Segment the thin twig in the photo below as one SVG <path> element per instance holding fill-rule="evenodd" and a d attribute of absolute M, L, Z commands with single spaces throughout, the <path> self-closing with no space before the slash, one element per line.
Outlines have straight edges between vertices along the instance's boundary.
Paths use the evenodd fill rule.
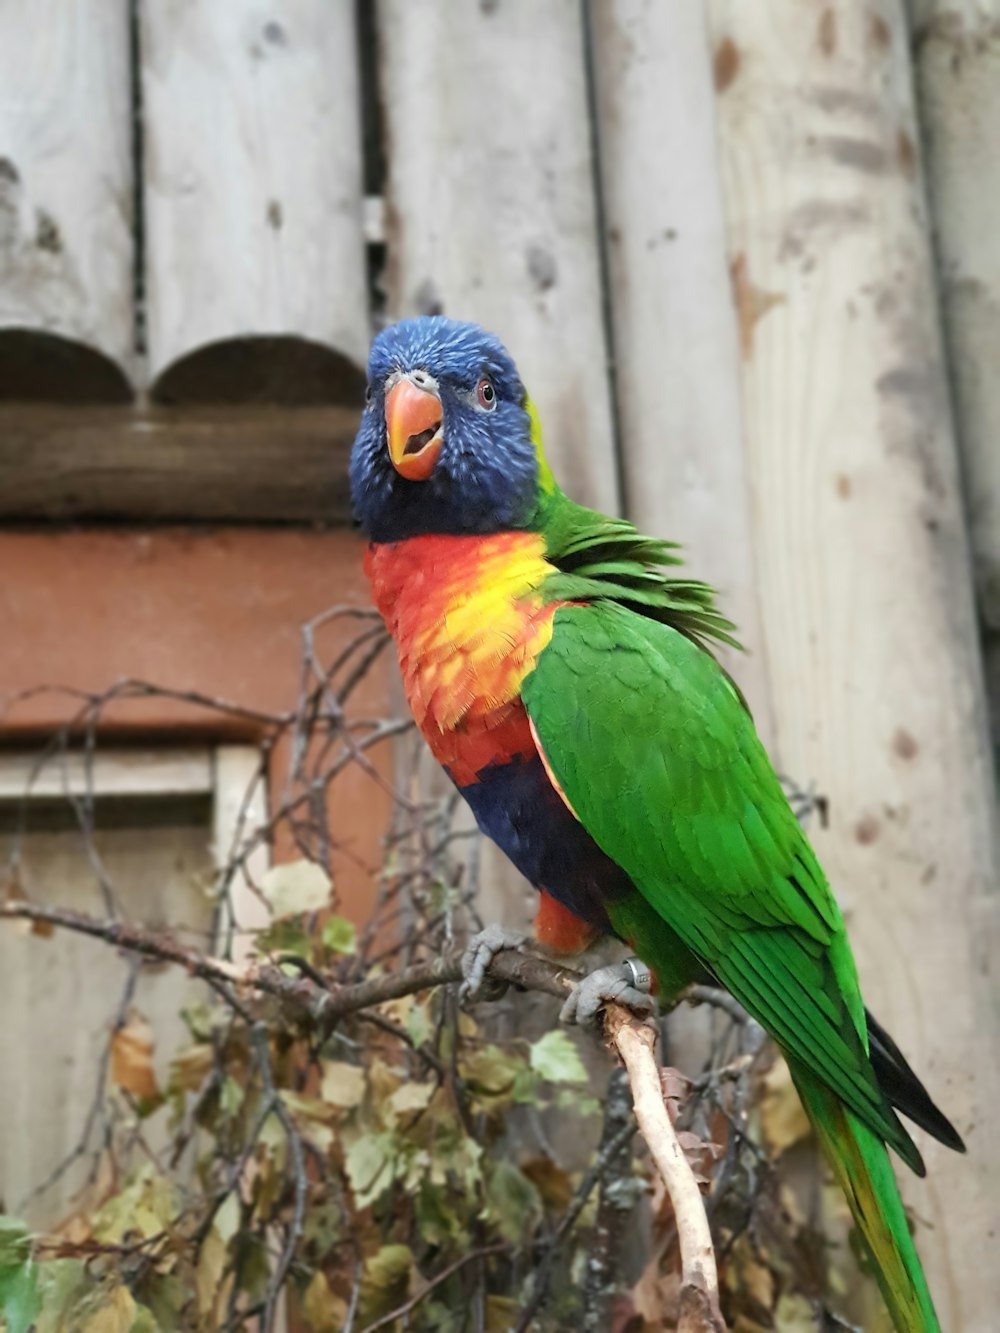
<path fill-rule="evenodd" d="M 499 1243 L 471 1251 L 457 1260 L 432 1279 L 429 1283 L 403 1304 L 364 1327 L 361 1333 L 372 1333 L 407 1315 L 437 1287 L 470 1262 L 509 1250 L 510 1246 L 505 1243 Z"/>

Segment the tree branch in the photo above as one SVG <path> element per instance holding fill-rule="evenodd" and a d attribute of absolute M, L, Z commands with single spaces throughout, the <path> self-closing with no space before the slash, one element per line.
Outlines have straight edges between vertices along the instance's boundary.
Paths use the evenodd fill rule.
<path fill-rule="evenodd" d="M 725 1333 L 719 1305 L 718 1282 L 713 1243 L 701 1192 L 678 1140 L 664 1102 L 659 1069 L 653 1054 L 656 1035 L 653 1029 L 637 1020 L 629 1011 L 616 1003 L 606 1007 L 605 1031 L 622 1058 L 628 1072 L 638 1124 L 669 1195 L 673 1208 L 681 1255 L 682 1273 L 678 1333 Z"/>
<path fill-rule="evenodd" d="M 352 985 L 322 984 L 307 975 L 290 976 L 267 959 L 241 966 L 181 944 L 173 936 L 127 921 L 102 919 L 63 908 L 52 907 L 19 899 L 10 899 L 0 904 L 0 918 L 26 920 L 87 935 L 137 955 L 181 966 L 191 975 L 215 985 L 223 983 L 237 988 L 271 995 L 296 1007 L 328 1030 L 341 1017 L 406 995 L 461 980 L 460 952 L 446 953 L 432 961 L 371 978 Z M 520 987 L 563 998 L 580 978 L 579 974 L 538 956 L 505 951 L 492 960 L 489 975 Z"/>

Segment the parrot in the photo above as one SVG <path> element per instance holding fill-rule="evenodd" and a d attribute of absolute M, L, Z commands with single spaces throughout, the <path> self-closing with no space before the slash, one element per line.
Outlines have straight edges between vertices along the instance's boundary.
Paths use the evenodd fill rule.
<path fill-rule="evenodd" d="M 957 1152 L 965 1146 L 888 1034 L 866 1010 L 841 910 L 759 738 L 745 700 L 712 649 L 736 641 L 711 586 L 684 576 L 679 547 L 575 502 L 559 486 L 544 453 L 539 416 L 503 343 L 477 325 L 428 314 L 385 326 L 371 342 L 365 405 L 348 464 L 353 510 L 367 542 L 364 561 L 374 600 L 395 645 L 408 706 L 431 751 L 467 802 L 479 827 L 539 892 L 535 938 L 554 954 L 580 954 L 603 935 L 620 939 L 651 972 L 659 1001 L 670 1005 L 698 980 L 723 988 L 774 1038 L 870 1255 L 884 1299 L 898 1333 L 929 1333 L 940 1328 L 887 1151 L 889 1147 L 920 1176 L 925 1165 L 900 1113 Z M 479 976 L 507 936 L 486 933 L 485 949 L 471 969 Z M 634 962 L 632 995 L 644 999 Z"/>

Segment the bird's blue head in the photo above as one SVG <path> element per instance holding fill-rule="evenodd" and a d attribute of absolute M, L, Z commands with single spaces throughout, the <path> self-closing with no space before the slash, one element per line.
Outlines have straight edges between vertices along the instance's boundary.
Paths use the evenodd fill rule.
<path fill-rule="evenodd" d="M 475 325 L 434 315 L 402 321 L 380 332 L 372 344 L 368 370 L 368 400 L 351 454 L 350 477 L 354 511 L 369 538 L 380 543 L 429 534 L 481 534 L 526 527 L 535 511 L 540 481 L 549 475 L 533 436 L 533 415 L 514 363 L 498 339 Z"/>

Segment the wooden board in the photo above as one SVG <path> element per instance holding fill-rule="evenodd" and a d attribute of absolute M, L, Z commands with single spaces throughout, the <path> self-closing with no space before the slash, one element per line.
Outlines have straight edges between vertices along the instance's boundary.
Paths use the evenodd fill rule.
<path fill-rule="evenodd" d="M 157 397 L 172 401 L 230 401 L 259 393 L 260 377 L 273 376 L 267 395 L 289 401 L 350 401 L 358 389 L 356 368 L 365 362 L 368 337 L 367 278 L 362 229 L 361 141 L 354 6 L 318 0 L 288 0 L 273 11 L 251 0 L 204 6 L 180 0 L 154 0 L 141 6 L 141 31 L 146 239 L 146 318 L 150 376 Z"/>
<path fill-rule="evenodd" d="M 23 1211 L 33 1225 L 44 1227 L 60 1219 L 88 1175 L 89 1158 L 81 1157 L 51 1189 L 24 1207 L 26 1199 L 78 1145 L 97 1089 L 100 1060 L 120 1008 L 132 962 L 102 942 L 58 930 L 50 938 L 31 933 L 27 926 L 7 921 L 0 929 L 0 965 L 3 969 L 5 1008 L 9 1018 L 0 1035 L 0 1057 L 17 1075 L 0 1083 L 0 1192 L 9 1211 Z M 208 939 L 215 907 L 204 889 L 211 881 L 210 796 L 166 803 L 162 793 L 124 801 L 113 825 L 97 827 L 93 847 L 128 919 L 186 931 L 189 940 Z M 27 833 L 19 840 L 19 883 L 33 900 L 103 916 L 108 915 L 83 838 L 69 809 L 57 823 L 51 813 L 30 815 Z M 131 1007 L 139 1010 L 153 1027 L 155 1077 L 165 1087 L 171 1056 L 191 1041 L 180 1010 L 200 997 L 203 987 L 178 968 L 141 962 Z M 14 844 L 15 825 L 0 813 L 0 853 L 6 866 Z M 146 1127 L 150 1143 L 159 1148 L 167 1139 L 163 1110 Z M 100 1145 L 100 1128 L 91 1137 L 91 1150 Z"/>
<path fill-rule="evenodd" d="M 693 575 L 713 583 L 749 654 L 721 654 L 749 698 L 759 731 L 767 741 L 772 731 L 751 535 L 750 504 L 741 415 L 739 332 L 730 283 L 716 139 L 714 92 L 706 16 L 701 1 L 653 6 L 645 0 L 624 0 L 614 5 L 593 5 L 601 164 L 626 510 L 641 529 L 682 542 Z"/>
<path fill-rule="evenodd" d="M 617 469 L 613 450 L 581 9 L 575 0 L 553 0 L 542 7 L 527 0 L 461 5 L 414 4 L 407 0 L 388 0 L 379 6 L 380 72 L 386 126 L 390 314 L 395 317 L 437 310 L 490 327 L 505 340 L 538 404 L 553 465 L 565 488 L 580 499 L 610 510 L 618 505 Z"/>
<path fill-rule="evenodd" d="M 1000 632 L 1000 375 L 1000 235 L 994 203 L 1000 196 L 1000 1 L 991 0 L 919 0 L 915 5 L 916 69 L 927 148 L 929 195 L 936 227 L 943 313 L 955 391 L 959 437 L 963 450 L 970 528 L 983 616 L 991 630 Z"/>
<path fill-rule="evenodd" d="M 210 795 L 214 789 L 213 752 L 208 746 L 174 749 L 166 747 L 111 750 L 98 752 L 87 758 L 82 752 L 74 751 L 48 756 L 38 753 L 4 753 L 0 765 L 0 801 L 36 800 L 93 795 L 98 797 L 158 795 L 168 797 Z M 222 747 L 244 753 L 249 747 Z"/>
<path fill-rule="evenodd" d="M 994 1051 L 1000 1038 L 996 952 L 1000 944 L 992 783 L 965 535 L 922 196 L 905 23 L 899 4 L 806 6 L 795 0 L 710 0 L 730 249 L 743 332 L 745 427 L 755 493 L 755 537 L 768 665 L 773 679 L 778 757 L 787 770 L 815 781 L 829 800 L 830 828 L 813 839 L 846 912 L 867 1000 L 968 1140 L 969 1156 L 961 1159 L 919 1137 L 930 1168 L 927 1185 L 900 1173 L 945 1329 L 992 1328 L 1000 1296 L 1000 1270 L 981 1261 L 1000 1227 L 1000 1166 L 991 1131 L 1000 1097 Z"/>
<path fill-rule="evenodd" d="M 350 523 L 347 461 L 359 418 L 354 409 L 333 407 L 286 410 L 197 408 L 141 412 L 115 408 L 95 409 L 0 407 L 0 517 L 24 520 L 77 518 L 188 521 Z"/>
<path fill-rule="evenodd" d="M 128 7 L 117 0 L 7 0 L 0 12 L 0 398 L 57 396 L 63 400 L 119 400 L 130 396 L 133 350 L 132 120 L 130 99 Z"/>
<path fill-rule="evenodd" d="M 993 0 L 919 0 L 914 7 L 915 72 L 927 153 L 928 192 L 936 229 L 939 284 L 963 466 L 967 509 L 987 656 L 987 684 L 991 704 L 994 747 L 1000 753 L 1000 420 L 1000 238 L 993 202 L 1000 196 L 1000 3 Z"/>

